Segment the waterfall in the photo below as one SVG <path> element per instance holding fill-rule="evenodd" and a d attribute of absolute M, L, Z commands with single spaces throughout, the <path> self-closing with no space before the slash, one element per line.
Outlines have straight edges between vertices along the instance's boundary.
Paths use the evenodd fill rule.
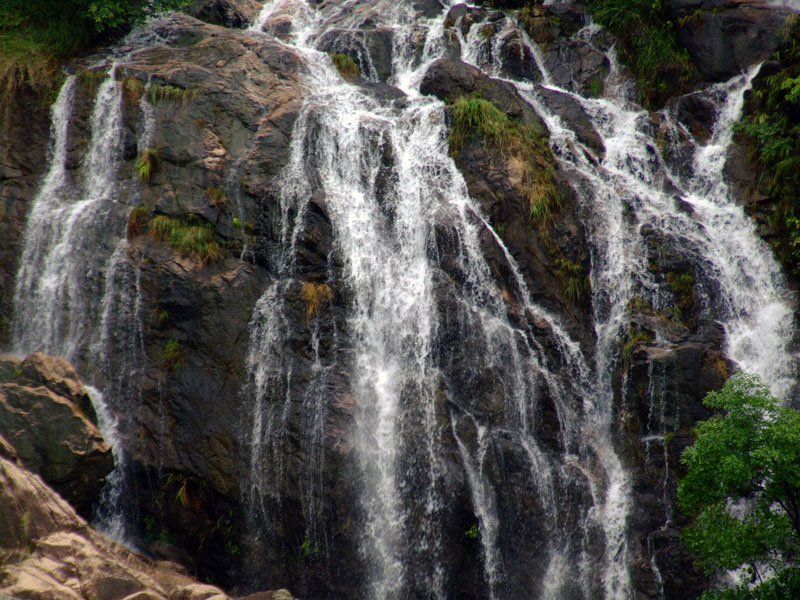
<path fill-rule="evenodd" d="M 509 598 L 509 580 L 520 576 L 504 554 L 502 537 L 509 531 L 498 506 L 501 491 L 492 477 L 493 454 L 504 436 L 524 450 L 529 470 L 527 477 L 547 515 L 541 542 L 546 554 L 534 596 L 628 598 L 632 595 L 628 541 L 632 490 L 612 439 L 613 373 L 619 363 L 631 300 L 641 296 L 658 303 L 661 292 L 649 269 L 642 232 L 649 227 L 675 241 L 695 267 L 704 315 L 724 324 L 727 355 L 742 368 L 761 374 L 780 395 L 793 383 L 796 364 L 787 347 L 793 325 L 788 297 L 779 269 L 742 210 L 731 203 L 722 170 L 733 127 L 755 70 L 711 91 L 719 111 L 710 143 L 695 142 L 691 174 L 675 174 L 662 154 L 646 113 L 626 100 L 627 88 L 607 84 L 607 97 L 591 98 L 554 86 L 538 46 L 522 34 L 548 89 L 567 95 L 583 108 L 606 148 L 604 158 L 582 144 L 556 114 L 547 109 L 536 86 L 503 73 L 499 43 L 486 44 L 475 26 L 461 39 L 461 59 L 513 84 L 546 121 L 557 160 L 571 178 L 585 216 L 591 254 L 596 360 L 589 364 L 558 319 L 531 299 L 514 260 L 496 233 L 491 234 L 505 255 L 515 288 L 513 294 L 527 315 L 544 322 L 561 355 L 553 362 L 526 326 L 509 320 L 499 285 L 488 268 L 477 235 L 489 226 L 448 154 L 442 104 L 420 95 L 418 86 L 428 64 L 446 52 L 442 38 L 444 15 L 430 20 L 415 17 L 408 7 L 377 3 L 375 12 L 392 31 L 392 73 L 388 81 L 407 94 L 402 103 L 377 99 L 362 87 L 345 83 L 317 47 L 329 26 L 358 27 L 347 6 L 315 9 L 291 0 L 267 3 L 254 29 L 269 31 L 274 15 L 292 15 L 292 31 L 285 42 L 306 55 L 308 96 L 293 133 L 291 160 L 281 179 L 283 250 L 278 281 L 270 286 L 254 312 L 250 364 L 255 400 L 252 406 L 250 488 L 265 521 L 277 526 L 282 484 L 280 449 L 273 446 L 266 465 L 264 449 L 288 440 L 288 414 L 301 396 L 311 438 L 319 442 L 325 435 L 327 369 L 314 367 L 314 380 L 305 386 L 292 382 L 293 359 L 281 351 L 289 328 L 286 314 L 303 281 L 293 256 L 311 196 L 322 195 L 343 262 L 342 273 L 328 272 L 326 287 L 341 276 L 352 362 L 346 352 L 334 359 L 347 366 L 355 405 L 355 449 L 359 470 L 359 502 L 365 516 L 359 545 L 366 568 L 368 598 L 403 598 L 421 590 L 434 597 L 448 597 L 448 566 L 436 522 L 449 503 L 443 480 L 440 392 L 446 394 L 450 432 L 457 445 L 479 528 L 487 596 Z M 436 256 L 436 226 L 450 227 L 462 283 L 459 289 L 444 288 L 455 300 L 443 306 Z M 467 393 L 484 369 L 502 379 L 502 418 L 494 424 L 472 406 Z M 534 430 L 543 392 L 555 402 L 563 454 L 557 457 L 543 447 Z M 450 322 L 456 322 L 458 345 L 467 350 L 481 348 L 480 355 L 455 364 L 439 344 Z M 321 527 L 324 487 L 312 483 L 301 513 L 309 528 Z M 651 397 L 662 401 L 649 424 L 664 438 L 663 390 L 651 387 Z M 570 514 L 560 493 L 583 489 L 579 515 Z M 574 37 L 589 40 L 598 28 L 591 24 Z M 376 69 L 362 58 L 367 79 L 376 80 Z M 612 74 L 618 72 L 613 48 L 606 52 Z M 517 27 L 506 17 L 497 38 Z M 680 127 L 664 112 L 667 127 Z M 673 196 L 695 208 L 688 212 Z M 304 477 L 322 468 L 317 462 Z"/>
<path fill-rule="evenodd" d="M 651 268 L 653 244 L 688 266 L 701 322 L 720 328 L 726 357 L 742 369 L 759 375 L 783 398 L 796 383 L 799 362 L 787 346 L 794 333 L 793 306 L 779 267 L 726 184 L 723 167 L 745 96 L 759 67 L 703 92 L 717 112 L 708 140 L 695 139 L 668 108 L 652 115 L 634 104 L 612 48 L 602 51 L 610 66 L 601 97 L 586 98 L 547 69 L 546 54 L 509 15 L 494 12 L 465 33 L 446 25 L 445 15 L 421 17 L 410 1 L 326 2 L 268 1 L 245 37 L 273 36 L 304 59 L 304 100 L 293 127 L 287 163 L 267 193 L 280 207 L 277 221 L 266 225 L 278 247 L 262 265 L 270 280 L 251 312 L 246 381 L 241 390 L 242 502 L 259 553 L 285 561 L 290 572 L 303 560 L 316 561 L 311 578 L 343 572 L 359 597 L 386 600 L 459 597 L 459 577 L 474 576 L 469 592 L 494 600 L 521 597 L 623 600 L 636 595 L 633 567 L 650 571 L 663 599 L 665 585 L 652 546 L 636 553 L 632 525 L 636 489 L 620 448 L 618 404 L 627 382 L 624 342 L 630 335 L 632 304 L 645 303 L 655 311 L 674 305 L 676 292 Z M 123 148 L 123 87 L 111 68 L 94 96 L 84 157 L 76 169 L 68 156 L 78 142 L 72 128 L 80 81 L 68 76 L 52 109 L 52 144 L 48 169 L 31 206 L 14 294 L 13 346 L 20 355 L 39 349 L 71 360 L 89 385 L 102 432 L 113 446 L 117 465 L 99 514 L 101 528 L 122 540 L 137 508 L 130 475 L 133 410 L 145 395 L 146 277 L 124 234 L 131 203 L 120 179 Z M 576 196 L 589 250 L 594 349 L 584 347 L 565 316 L 531 292 L 520 263 L 469 190 L 450 153 L 447 106 L 419 90 L 430 64 L 458 52 L 462 60 L 511 85 L 545 122 L 554 158 Z M 675 482 L 666 440 L 682 419 L 667 369 L 652 357 L 647 369 L 645 436 L 638 440 L 645 461 L 665 464 L 656 490 L 666 508 L 663 529 L 674 527 L 668 490 Z M 548 94 L 561 94 L 580 107 L 604 148 L 590 147 L 548 103 Z M 505 41 L 516 34 L 542 80 L 522 80 L 506 70 Z M 329 53 L 351 43 L 364 79 L 349 83 L 338 72 Z M 247 160 L 237 156 L 225 179 L 241 224 L 247 213 L 238 171 Z M 141 98 L 138 150 L 154 143 L 155 109 Z M 311 267 L 303 240 L 312 237 L 329 244 Z M 369 35 L 385 35 L 386 54 L 382 63 L 369 52 Z M 261 268 L 262 250 L 246 236 L 242 254 Z M 589 23 L 573 39 L 590 45 L 600 27 Z M 681 161 L 664 150 L 673 139 L 682 140 Z M 660 336 L 650 344 L 667 354 L 673 341 Z M 494 34 L 489 41 L 480 28 L 491 23 Z"/>
<path fill-rule="evenodd" d="M 125 235 L 128 207 L 119 202 L 118 170 L 122 151 L 122 85 L 115 80 L 113 64 L 96 92 L 90 122 L 90 139 L 79 169 L 73 172 L 67 170 L 70 124 L 78 78 L 68 77 L 52 109 L 53 149 L 50 156 L 48 172 L 33 201 L 27 223 L 14 298 L 14 318 L 12 322 L 12 341 L 14 352 L 23 355 L 39 350 L 71 360 L 89 388 L 102 434 L 113 447 L 116 469 L 110 476 L 97 516 L 99 527 L 120 541 L 126 541 L 124 512 L 133 499 L 124 468 L 126 457 L 121 440 L 120 402 L 137 397 L 144 347 L 139 289 L 140 273 L 132 274 L 126 259 L 128 251 Z M 144 136 L 152 136 L 152 118 L 145 118 Z"/>

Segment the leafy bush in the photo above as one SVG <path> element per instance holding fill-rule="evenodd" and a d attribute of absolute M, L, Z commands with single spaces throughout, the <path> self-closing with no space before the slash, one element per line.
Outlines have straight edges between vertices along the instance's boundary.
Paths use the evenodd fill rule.
<path fill-rule="evenodd" d="M 800 413 L 794 409 L 782 408 L 757 377 L 740 374 L 730 378 L 722 390 L 707 394 L 703 404 L 719 413 L 696 426 L 696 443 L 684 451 L 680 461 L 687 467 L 687 474 L 678 486 L 678 500 L 683 511 L 694 517 L 694 523 L 684 530 L 684 540 L 708 574 L 743 568 L 749 580 L 736 588 L 704 593 L 704 599 L 796 599 L 800 591 L 800 572 L 797 562 L 800 552 Z"/>
<path fill-rule="evenodd" d="M 184 363 L 186 358 L 183 350 L 178 341 L 174 339 L 170 339 L 164 347 L 162 354 L 162 363 L 167 370 L 173 372 L 179 368 Z"/>
<path fill-rule="evenodd" d="M 448 138 L 452 155 L 457 155 L 462 152 L 468 139 L 473 135 L 479 136 L 485 145 L 505 155 L 509 154 L 521 160 L 523 167 L 523 184 L 531 218 L 545 222 L 551 220 L 555 210 L 560 204 L 560 196 L 554 182 L 552 173 L 554 166 L 552 154 L 546 143 L 544 132 L 528 124 L 516 122 L 489 101 L 474 95 L 458 97 L 453 106 L 453 115 L 451 132 Z"/>
<path fill-rule="evenodd" d="M 301 289 L 301 296 L 306 304 L 306 315 L 307 323 L 310 323 L 311 318 L 317 313 L 322 303 L 330 301 L 333 296 L 331 288 L 325 283 L 305 282 Z"/>
<path fill-rule="evenodd" d="M 165 84 L 154 83 L 150 87 L 148 96 L 151 104 L 156 104 L 163 101 L 179 103 L 185 106 L 188 102 L 194 98 L 196 94 L 195 90 L 187 89 Z"/>
<path fill-rule="evenodd" d="M 127 237 L 130 239 L 140 235 L 144 233 L 146 224 L 150 222 L 153 216 L 150 210 L 145 205 L 141 205 L 134 208 L 129 215 L 127 226 Z"/>
<path fill-rule="evenodd" d="M 675 34 L 675 25 L 667 16 L 664 3 L 660 0 L 587 0 L 587 7 L 595 21 L 604 26 L 615 35 L 620 58 L 628 67 L 636 78 L 639 85 L 640 96 L 639 101 L 646 107 L 652 109 L 660 107 L 670 97 L 684 93 L 699 75 L 686 50 L 678 46 Z"/>

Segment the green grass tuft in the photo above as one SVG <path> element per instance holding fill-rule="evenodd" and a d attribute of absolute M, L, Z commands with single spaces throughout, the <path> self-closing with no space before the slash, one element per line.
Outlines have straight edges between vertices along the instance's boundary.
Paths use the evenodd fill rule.
<path fill-rule="evenodd" d="M 166 344 L 162 352 L 162 364 L 168 371 L 173 372 L 183 365 L 186 359 L 185 353 L 177 340 L 171 339 Z"/>
<path fill-rule="evenodd" d="M 639 85 L 640 103 L 648 109 L 660 108 L 670 97 L 687 92 L 691 84 L 698 79 L 699 74 L 687 51 L 678 45 L 676 39 L 676 25 L 667 16 L 665 3 L 660 0 L 587 0 L 587 6 L 594 20 L 608 29 L 617 39 L 617 47 L 621 61 L 631 70 Z"/>
<path fill-rule="evenodd" d="M 127 226 L 127 236 L 129 240 L 144 233 L 146 225 L 152 220 L 153 216 L 149 208 L 143 205 L 141 205 L 134 208 L 129 215 Z"/>
<path fill-rule="evenodd" d="M 156 104 L 162 102 L 178 103 L 185 106 L 195 97 L 197 92 L 191 89 L 182 88 L 167 84 L 154 83 L 150 86 L 148 98 L 151 104 Z"/>
<path fill-rule="evenodd" d="M 150 183 L 151 177 L 158 165 L 160 159 L 156 148 L 147 148 L 142 150 L 135 164 L 135 168 L 138 178 L 141 183 L 146 185 Z"/>
<path fill-rule="evenodd" d="M 555 211 L 560 206 L 561 198 L 553 179 L 554 161 L 550 150 L 546 143 L 544 132 L 532 126 L 514 121 L 491 102 L 475 95 L 459 97 L 453 105 L 453 115 L 451 132 L 448 138 L 452 154 L 456 156 L 462 152 L 470 136 L 479 136 L 485 145 L 505 155 L 513 156 L 521 161 L 523 172 L 523 184 L 531 218 L 541 222 L 546 222 L 551 220 Z"/>
<path fill-rule="evenodd" d="M 334 65 L 345 80 L 352 81 L 357 79 L 360 75 L 360 69 L 353 59 L 344 53 L 331 53 L 330 57 Z"/>
<path fill-rule="evenodd" d="M 209 263 L 222 259 L 224 255 L 224 250 L 221 244 L 215 240 L 211 224 L 202 222 L 193 217 L 185 218 L 176 218 L 165 215 L 157 215 L 150 223 L 150 232 L 157 240 L 167 243 L 183 256 L 195 255 L 202 263 Z"/>

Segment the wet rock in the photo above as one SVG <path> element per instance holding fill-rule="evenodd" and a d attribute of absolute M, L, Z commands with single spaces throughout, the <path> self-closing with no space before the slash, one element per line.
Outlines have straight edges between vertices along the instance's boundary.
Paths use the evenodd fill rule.
<path fill-rule="evenodd" d="M 603 84 L 609 72 L 610 65 L 606 56 L 584 41 L 570 38 L 566 39 L 560 37 L 555 39 L 543 49 L 544 63 L 554 85 L 589 97 L 601 95 Z"/>
<path fill-rule="evenodd" d="M 750 66 L 765 59 L 780 44 L 780 29 L 792 14 L 790 10 L 777 7 L 765 0 L 672 0 L 667 4 L 670 17 L 682 24 L 677 33 L 677 42 L 686 48 L 703 76 L 707 81 L 723 81 L 745 70 Z"/>
<path fill-rule="evenodd" d="M 674 98 L 668 101 L 667 108 L 674 114 L 676 119 L 687 128 L 694 138 L 704 142 L 709 138 L 717 116 L 714 104 L 704 92 L 697 92 Z"/>
<path fill-rule="evenodd" d="M 88 394 L 69 363 L 37 352 L 24 361 L 17 361 L 10 376 L 7 371 L 0 386 L 0 433 L 11 447 L 22 465 L 39 474 L 83 514 L 89 514 L 100 493 L 105 477 L 114 467 L 111 449 L 79 403 L 82 399 L 91 406 Z M 15 359 L 3 357 L 0 361 L 5 364 L 15 364 Z"/>
<path fill-rule="evenodd" d="M 317 46 L 322 51 L 332 53 L 344 53 L 357 63 L 361 76 L 374 81 L 386 81 L 392 72 L 392 29 L 387 27 L 379 27 L 374 29 L 364 30 L 335 29 L 327 31 L 319 40 Z"/>
<path fill-rule="evenodd" d="M 518 119 L 545 132 L 547 127 L 530 105 L 523 99 L 512 85 L 486 76 L 478 69 L 460 61 L 444 59 L 436 61 L 430 66 L 423 79 L 420 90 L 424 94 L 433 95 L 443 100 L 453 101 L 462 96 L 479 93 L 482 98 L 492 101 L 499 109 L 514 119 Z"/>
<path fill-rule="evenodd" d="M 62 358 L 52 357 L 40 352 L 35 352 L 27 357 L 19 366 L 22 377 L 30 382 L 40 384 L 75 403 L 86 417 L 95 424 L 98 422 L 91 399 L 80 378 L 70 363 Z"/>
<path fill-rule="evenodd" d="M 12 315 L 13 294 L 28 212 L 47 164 L 48 143 L 50 132 L 50 119 L 48 104 L 42 96 L 43 90 L 29 86 L 24 77 L 20 77 L 21 86 L 5 96 L 0 111 L 0 238 L 3 242 L 0 246 L 0 348 L 8 343 L 8 328 Z M 25 115 L 24 119 L 18 115 Z"/>
<path fill-rule="evenodd" d="M 575 131 L 578 140 L 596 151 L 601 160 L 605 153 L 605 148 L 603 142 L 580 103 L 567 94 L 539 86 L 538 92 L 548 109 L 558 115 L 568 127 Z"/>

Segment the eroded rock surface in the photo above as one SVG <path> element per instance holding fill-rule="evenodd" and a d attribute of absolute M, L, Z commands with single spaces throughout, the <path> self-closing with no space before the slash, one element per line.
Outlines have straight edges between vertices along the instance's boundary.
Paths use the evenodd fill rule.
<path fill-rule="evenodd" d="M 0 357 L 0 435 L 14 448 L 16 456 L 27 469 L 39 474 L 84 515 L 89 515 L 93 504 L 98 498 L 106 476 L 114 467 L 112 451 L 96 427 L 94 412 L 87 391 L 68 362 L 36 352 L 23 361 L 12 357 Z"/>

